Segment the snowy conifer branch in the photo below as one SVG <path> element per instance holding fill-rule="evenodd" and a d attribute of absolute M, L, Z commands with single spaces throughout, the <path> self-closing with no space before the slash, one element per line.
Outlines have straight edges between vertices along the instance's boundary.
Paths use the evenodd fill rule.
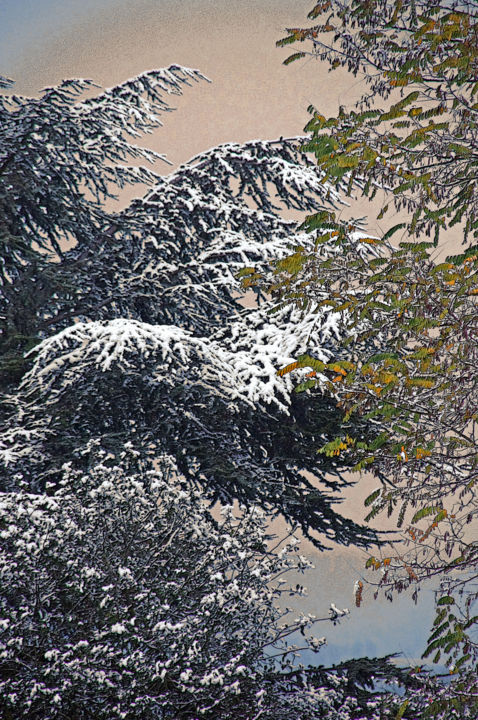
<path fill-rule="evenodd" d="M 108 318 L 128 315 L 149 322 L 178 324 L 200 334 L 209 333 L 211 321 L 222 322 L 237 308 L 237 293 L 242 290 L 236 274 L 245 266 L 255 266 L 260 272 L 271 260 L 285 256 L 293 239 L 313 249 L 313 241 L 305 233 L 296 235 L 296 224 L 283 216 L 280 206 L 308 211 L 340 200 L 337 192 L 321 182 L 321 176 L 300 151 L 298 145 L 287 141 L 253 141 L 243 145 L 229 144 L 207 151 L 158 181 L 153 189 L 143 198 L 135 201 L 116 220 L 119 229 L 116 236 L 94 243 L 86 260 L 80 247 L 69 255 L 72 262 L 81 256 L 82 296 L 75 313 L 84 319 Z M 125 232 L 125 228 L 136 228 L 135 232 Z"/>
<path fill-rule="evenodd" d="M 316 454 L 310 451 L 310 438 L 322 435 L 335 416 L 331 405 L 320 395 L 304 404 L 303 399 L 293 395 L 291 379 L 278 377 L 276 361 L 290 351 L 283 322 L 281 345 L 279 324 L 268 327 L 259 310 L 251 315 L 255 321 L 256 343 L 247 351 L 247 334 L 241 348 L 233 332 L 240 334 L 240 327 L 233 328 L 232 338 L 198 338 L 174 326 L 159 326 L 119 319 L 109 322 L 78 323 L 42 342 L 35 350 L 36 361 L 24 380 L 16 419 L 2 437 L 4 487 L 15 487 L 15 473 L 20 472 L 30 486 L 39 490 L 58 477 L 62 463 L 74 457 L 81 466 L 95 450 L 84 453 L 92 438 L 101 438 L 100 445 L 117 454 L 132 434 L 142 444 L 146 464 L 160 451 L 175 456 L 182 473 L 211 497 L 229 503 L 237 498 L 244 503 L 258 503 L 299 523 L 306 534 L 319 530 L 331 539 L 347 543 L 353 535 L 355 543 L 369 545 L 375 534 L 339 517 L 332 509 L 333 498 L 315 491 L 313 483 L 305 479 L 300 469 L 317 473 L 332 490 L 341 484 L 339 465 L 332 460 L 317 464 Z M 266 348 L 267 338 L 276 334 L 276 344 Z M 287 438 L 292 431 L 295 436 L 293 447 Z M 254 324 L 248 330 L 251 343 Z M 313 542 L 323 545 L 316 535 Z"/>
<path fill-rule="evenodd" d="M 164 95 L 181 94 L 183 87 L 204 78 L 200 72 L 174 65 L 167 69 L 145 73 L 88 100 L 79 100 L 82 94 L 95 85 L 89 80 L 64 80 L 60 85 L 44 89 L 39 98 L 27 98 L 15 95 L 3 96 L 0 108 L 0 166 L 8 156 L 15 160 L 0 177 L 2 188 L 2 215 L 10 221 L 11 233 L 20 232 L 19 223 L 21 218 L 21 234 L 51 250 L 51 240 L 66 241 L 69 235 L 84 237 L 88 231 L 104 214 L 98 203 L 109 194 L 111 183 L 121 187 L 127 182 L 151 182 L 157 177 L 148 170 L 118 165 L 132 158 L 150 163 L 163 156 L 145 148 L 131 144 L 127 135 L 138 137 L 161 125 L 160 114 L 171 109 Z M 86 201 L 84 187 L 91 191 L 97 203 Z"/>
<path fill-rule="evenodd" d="M 99 248 L 112 244 L 113 237 L 123 229 L 125 223 L 105 212 L 103 201 L 127 182 L 154 182 L 157 176 L 143 165 L 163 157 L 130 141 L 161 125 L 161 115 L 170 108 L 168 99 L 204 77 L 197 71 L 175 65 L 165 70 L 151 71 L 85 101 L 82 96 L 98 87 L 92 81 L 79 79 L 64 80 L 57 86 L 43 89 L 39 97 L 26 97 L 5 93 L 0 96 L 0 262 L 0 374 L 9 383 L 21 376 L 28 365 L 21 357 L 22 352 L 48 333 L 63 328 L 82 313 L 77 301 L 81 294 L 81 267 L 88 257 L 98 257 Z M 99 299 L 95 295 L 93 307 L 100 308 L 110 303 L 104 295 Z M 126 237 L 118 240 L 125 247 Z M 67 251 L 73 244 L 75 252 Z"/>
<path fill-rule="evenodd" d="M 299 320 L 297 313 L 286 311 L 270 317 L 265 304 L 251 313 L 238 304 L 238 273 L 246 264 L 260 270 L 288 255 L 289 244 L 297 239 L 312 253 L 315 241 L 309 234 L 297 233 L 295 223 L 283 217 L 281 207 L 310 211 L 341 201 L 336 191 L 323 183 L 321 175 L 300 150 L 300 142 L 280 140 L 225 145 L 209 150 L 159 181 L 151 191 L 109 222 L 106 229 L 79 236 L 77 246 L 67 252 L 59 266 L 73 282 L 64 301 L 61 295 L 45 308 L 44 329 L 58 333 L 45 340 L 26 358 L 34 364 L 15 399 L 19 411 L 3 438 L 4 488 L 16 488 L 18 472 L 31 487 L 39 490 L 59 476 L 61 465 L 74 457 L 81 467 L 98 445 L 116 454 L 134 430 L 148 460 L 160 451 L 176 456 L 181 472 L 213 499 L 258 503 L 299 523 L 305 533 L 319 531 L 340 542 L 370 543 L 375 535 L 339 517 L 332 509 L 333 498 L 317 492 L 301 471 L 314 472 L 334 491 L 344 482 L 336 459 L 319 460 L 310 450 L 310 438 L 333 432 L 335 411 L 321 393 L 306 403 L 294 395 L 291 378 L 277 375 L 278 367 L 292 360 L 295 352 L 311 352 L 325 360 L 333 356 L 335 339 L 340 331 L 333 315 L 317 308 L 291 333 L 287 322 Z M 144 79 L 119 89 L 116 127 L 127 120 L 124 99 L 143 91 Z M 101 106 L 110 107 L 114 92 L 80 105 L 83 120 Z M 100 148 L 92 140 L 92 154 L 100 163 Z M 69 317 L 83 320 L 65 329 Z M 147 74 L 148 82 L 154 84 L 157 78 Z"/>

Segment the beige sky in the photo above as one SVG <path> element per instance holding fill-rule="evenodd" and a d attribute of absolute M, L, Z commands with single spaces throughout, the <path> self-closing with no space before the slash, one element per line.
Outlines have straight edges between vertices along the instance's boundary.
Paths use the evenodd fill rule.
<path fill-rule="evenodd" d="M 211 81 L 188 89 L 183 97 L 176 100 L 177 112 L 165 117 L 164 124 L 146 143 L 166 155 L 176 165 L 198 153 L 222 142 L 240 142 L 257 138 L 269 139 L 300 134 L 309 117 L 307 107 L 312 104 L 326 115 L 336 113 L 339 105 L 350 106 L 366 87 L 362 76 L 354 77 L 341 68 L 330 74 L 327 65 L 311 58 L 283 66 L 282 61 L 299 46 L 276 48 L 275 42 L 285 35 L 285 28 L 310 24 L 306 17 L 314 2 L 310 0 L 0 0 L 0 72 L 17 80 L 17 92 L 31 94 L 66 77 L 88 77 L 105 86 L 110 86 L 145 70 L 176 63 L 200 69 Z M 370 233 L 379 234 L 403 219 L 391 210 L 381 222 L 376 217 L 381 205 L 380 197 L 372 206 L 365 200 L 354 204 L 353 213 L 356 217 L 367 216 Z M 455 238 L 448 236 L 445 254 L 460 250 L 460 231 Z M 167 166 L 159 164 L 157 172 L 168 172 Z"/>
<path fill-rule="evenodd" d="M 290 53 L 290 49 L 276 49 L 275 42 L 284 35 L 284 27 L 303 24 L 312 0 L 242 0 L 237 1 L 189 0 L 170 2 L 163 0 L 136 0 L 130 3 L 119 0 L 98 0 L 96 12 L 75 15 L 71 24 L 55 28 L 53 16 L 46 19 L 38 9 L 43 3 L 37 3 L 38 18 L 43 18 L 42 31 L 24 48 L 20 43 L 29 35 L 27 26 L 11 50 L 8 65 L 3 71 L 15 77 L 20 91 L 30 93 L 66 77 L 88 77 L 108 86 L 148 69 L 176 63 L 198 68 L 214 82 L 209 86 L 204 84 L 188 92 L 178 103 L 178 111 L 153 140 L 154 146 L 168 153 L 174 162 L 182 162 L 197 152 L 222 142 L 300 134 L 308 116 L 305 108 L 313 102 L 326 112 L 333 112 L 357 93 L 357 81 L 346 74 L 329 74 L 324 66 L 313 60 L 284 66 L 280 63 Z"/>

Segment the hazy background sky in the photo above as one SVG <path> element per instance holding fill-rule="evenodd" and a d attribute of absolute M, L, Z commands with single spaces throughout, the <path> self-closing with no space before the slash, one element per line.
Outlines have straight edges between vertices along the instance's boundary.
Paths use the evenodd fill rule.
<path fill-rule="evenodd" d="M 339 105 L 349 105 L 364 87 L 363 81 L 338 70 L 330 75 L 325 64 L 305 59 L 286 67 L 281 61 L 292 52 L 290 48 L 276 49 L 275 42 L 285 35 L 285 28 L 304 25 L 314 0 L 0 0 L 0 73 L 16 80 L 15 93 L 32 94 L 67 77 L 91 78 L 103 86 L 110 86 L 146 70 L 176 64 L 197 68 L 213 81 L 186 89 L 184 97 L 174 99 L 178 111 L 164 117 L 164 126 L 148 139 L 148 145 L 167 155 L 175 165 L 210 147 L 226 141 L 240 142 L 257 138 L 268 139 L 299 135 L 308 119 L 307 106 L 313 104 L 326 114 L 336 113 Z M 362 575 L 367 553 L 341 548 L 314 558 L 318 570 L 304 582 L 310 588 L 306 608 L 318 614 L 326 613 L 330 600 L 340 607 L 349 606 L 353 613 L 336 628 L 321 625 L 317 633 L 328 635 L 329 645 L 316 656 L 319 663 L 327 663 L 353 656 L 376 655 L 402 650 L 409 661 L 421 653 L 433 615 L 432 590 L 424 590 L 418 608 L 413 607 L 408 596 L 402 596 L 391 605 L 387 601 L 373 602 L 371 590 L 364 592 L 364 605 L 359 609 L 353 608 L 353 582 Z M 367 493 L 361 484 L 356 492 L 350 493 L 343 509 L 357 520 L 364 516 L 362 500 Z M 371 213 L 370 231 L 382 230 Z M 366 214 L 369 210 L 363 202 L 356 214 Z M 161 172 L 169 172 L 165 165 L 156 168 Z"/>
<path fill-rule="evenodd" d="M 204 84 L 187 91 L 183 99 L 177 100 L 178 112 L 167 120 L 164 129 L 157 134 L 154 144 L 169 154 L 172 161 L 181 162 L 197 152 L 220 142 L 295 135 L 301 132 L 308 118 L 306 107 L 313 102 L 327 112 L 332 112 L 357 92 L 357 81 L 347 75 L 330 74 L 314 60 L 283 66 L 281 61 L 291 53 L 290 48 L 275 49 L 275 41 L 284 35 L 284 27 L 303 24 L 312 0 L 98 0 L 0 0 L 0 65 L 2 72 L 17 80 L 17 92 L 36 93 L 42 86 L 53 84 L 65 77 L 88 77 L 103 85 L 109 86 L 145 70 L 176 63 L 199 69 L 214 82 L 211 86 Z"/>

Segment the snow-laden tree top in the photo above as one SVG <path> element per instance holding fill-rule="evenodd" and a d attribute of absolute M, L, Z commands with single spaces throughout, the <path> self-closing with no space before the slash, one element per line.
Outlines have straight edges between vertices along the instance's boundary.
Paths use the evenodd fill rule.
<path fill-rule="evenodd" d="M 198 70 L 173 65 L 168 68 L 149 71 L 105 91 L 92 98 L 82 99 L 82 95 L 98 86 L 91 81 L 82 79 L 64 80 L 60 85 L 43 89 L 38 99 L 8 94 L 0 96 L 0 123 L 1 213 L 2 221 L 13 235 L 16 229 L 29 244 L 33 242 L 62 257 L 65 236 L 82 237 L 92 229 L 92 224 L 106 217 L 101 203 L 111 192 L 129 182 L 152 182 L 157 176 L 144 168 L 130 165 L 131 161 L 152 162 L 165 156 L 131 142 L 161 125 L 161 115 L 172 109 L 168 101 L 170 95 L 181 95 L 185 86 L 205 78 Z M 89 201 L 85 203 L 85 190 L 90 191 Z"/>
<path fill-rule="evenodd" d="M 152 190 L 116 217 L 114 224 L 86 251 L 80 244 L 70 257 L 79 263 L 83 279 L 82 296 L 75 314 L 85 317 L 131 316 L 150 322 L 177 324 L 200 333 L 209 333 L 212 322 L 216 324 L 225 320 L 237 306 L 236 294 L 240 289 L 237 273 L 246 265 L 255 265 L 259 271 L 272 260 L 287 254 L 294 239 L 311 245 L 311 239 L 303 232 L 293 239 L 297 224 L 283 215 L 286 209 L 309 211 L 320 209 L 323 203 L 340 203 L 339 195 L 330 185 L 322 183 L 322 176 L 300 151 L 298 139 L 294 141 L 251 141 L 243 145 L 225 144 L 201 154 L 172 173 L 158 180 Z"/>
<path fill-rule="evenodd" d="M 160 124 L 159 114 L 168 109 L 164 98 L 203 76 L 198 72 L 175 66 L 146 74 L 88 100 L 77 97 L 90 83 L 66 80 L 59 88 L 46 89 L 38 100 L 5 97 L 2 111 L 7 119 L 5 141 L 20 127 L 24 136 L 25 182 L 18 182 L 5 197 L 12 224 L 24 233 L 21 248 L 31 248 L 21 258 L 12 251 L 11 272 L 4 274 L 5 325 L 12 339 L 20 327 L 18 299 L 28 297 L 31 309 L 24 334 L 37 346 L 26 356 L 31 368 L 10 400 L 12 410 L 2 442 L 3 487 L 14 488 L 22 481 L 38 491 L 59 478 L 65 460 L 85 466 L 101 446 L 116 455 L 132 439 L 148 463 L 161 452 L 174 456 L 181 473 L 213 500 L 257 503 L 300 524 L 304 532 L 316 531 L 340 542 L 369 543 L 374 534 L 342 518 L 332 507 L 332 491 L 346 483 L 336 458 L 318 458 L 312 446 L 333 432 L 338 413 L 324 394 L 296 396 L 291 379 L 276 372 L 303 352 L 325 361 L 333 359 L 337 339 L 344 330 L 336 316 L 317 302 L 306 316 L 289 307 L 271 315 L 271 299 L 262 296 L 259 307 L 244 309 L 239 274 L 245 267 L 258 273 L 289 254 L 293 243 L 314 250 L 314 236 L 299 230 L 287 211 L 311 212 L 342 204 L 339 194 L 300 150 L 302 138 L 227 144 L 205 151 L 163 178 L 154 176 L 154 187 L 122 212 L 108 217 L 97 203 L 85 197 L 79 183 L 107 195 L 107 183 L 134 179 L 118 166 L 128 155 L 144 160 L 153 159 L 128 141 Z M 38 235 L 44 248 L 58 246 L 58 261 L 53 264 L 31 247 L 32 237 Z M 16 168 L 17 156 L 6 150 L 4 164 L 7 175 Z M 329 492 L 319 492 L 303 471 L 316 474 Z M 45 201 L 30 197 L 34 182 L 45 188 Z M 358 252 L 363 252 L 361 231 L 355 231 Z M 68 239 L 71 250 L 59 248 Z M 27 219 L 23 207 L 33 208 Z"/>

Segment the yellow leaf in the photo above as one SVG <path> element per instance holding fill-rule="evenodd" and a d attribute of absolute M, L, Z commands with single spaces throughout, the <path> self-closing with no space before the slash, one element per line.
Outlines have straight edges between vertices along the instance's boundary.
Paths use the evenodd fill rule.
<path fill-rule="evenodd" d="M 287 374 L 296 369 L 300 366 L 298 362 L 294 362 L 290 364 L 279 370 L 278 370 L 276 374 L 280 377 L 282 377 Z"/>

